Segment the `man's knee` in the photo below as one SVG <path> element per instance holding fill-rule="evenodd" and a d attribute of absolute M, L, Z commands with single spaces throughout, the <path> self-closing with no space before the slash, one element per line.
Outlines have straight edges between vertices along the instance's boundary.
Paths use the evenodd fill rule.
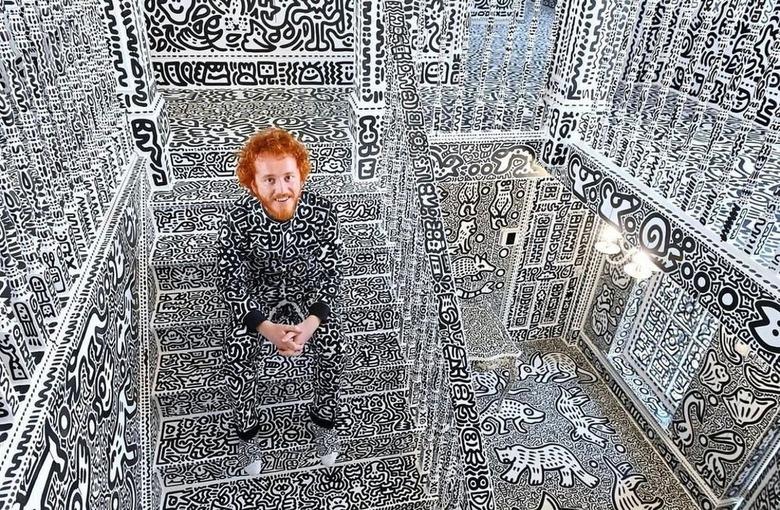
<path fill-rule="evenodd" d="M 257 357 L 257 353 L 259 342 L 256 334 L 248 333 L 244 327 L 239 328 L 234 328 L 233 331 L 229 332 L 224 342 L 223 349 L 224 362 L 227 364 L 245 364 L 250 363 Z"/>

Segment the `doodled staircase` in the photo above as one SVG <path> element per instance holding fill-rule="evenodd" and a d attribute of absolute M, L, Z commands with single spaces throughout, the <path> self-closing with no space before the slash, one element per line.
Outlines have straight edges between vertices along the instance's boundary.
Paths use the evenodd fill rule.
<path fill-rule="evenodd" d="M 161 508 L 211 508 L 215 501 L 234 508 L 273 507 L 320 508 L 428 508 L 431 500 L 423 491 L 414 465 L 418 432 L 407 406 L 410 368 L 399 333 L 398 303 L 392 284 L 392 248 L 383 231 L 387 194 L 375 184 L 352 184 L 350 176 L 352 144 L 345 116 L 345 94 L 314 89 L 245 91 L 174 91 L 166 94 L 171 116 L 171 155 L 176 182 L 171 190 L 156 192 L 150 199 L 155 232 L 151 261 L 156 293 L 151 321 L 158 363 L 151 390 L 160 421 L 153 466 L 162 488 Z M 336 206 L 340 217 L 348 267 L 342 287 L 346 366 L 342 386 L 342 417 L 336 424 L 344 449 L 334 469 L 320 466 L 310 433 L 305 429 L 305 404 L 311 397 L 308 357 L 278 359 L 266 366 L 268 379 L 262 397 L 260 444 L 264 452 L 262 474 L 251 479 L 242 472 L 238 439 L 229 422 L 230 414 L 221 392 L 221 343 L 228 325 L 228 310 L 214 286 L 217 230 L 225 209 L 241 193 L 233 177 L 232 156 L 249 134 L 271 123 L 289 129 L 310 147 L 314 171 L 307 186 L 326 195 Z"/>

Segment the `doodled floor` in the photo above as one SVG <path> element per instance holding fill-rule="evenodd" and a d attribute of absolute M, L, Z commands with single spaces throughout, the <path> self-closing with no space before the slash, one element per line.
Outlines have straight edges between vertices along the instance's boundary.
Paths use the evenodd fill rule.
<path fill-rule="evenodd" d="M 497 507 L 506 510 L 666 509 L 684 510 L 696 508 L 657 455 L 580 353 L 561 341 L 535 341 L 523 345 L 519 361 L 519 378 L 511 387 L 507 396 L 499 405 L 497 396 L 506 384 L 506 371 L 500 374 L 495 371 L 475 373 L 473 379 L 481 414 L 481 428 L 492 471 Z"/>

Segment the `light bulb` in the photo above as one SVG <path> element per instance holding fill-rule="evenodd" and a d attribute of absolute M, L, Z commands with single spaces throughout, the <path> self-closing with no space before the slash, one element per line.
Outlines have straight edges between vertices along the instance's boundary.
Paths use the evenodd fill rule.
<path fill-rule="evenodd" d="M 608 223 L 605 223 L 605 225 L 601 232 L 599 241 L 595 243 L 594 247 L 598 252 L 609 255 L 614 255 L 620 253 L 621 249 L 617 242 L 620 238 L 620 233 L 615 227 Z"/>
<path fill-rule="evenodd" d="M 630 262 L 624 266 L 625 273 L 638 280 L 642 280 L 651 276 L 657 269 L 646 253 L 640 250 L 633 254 Z"/>

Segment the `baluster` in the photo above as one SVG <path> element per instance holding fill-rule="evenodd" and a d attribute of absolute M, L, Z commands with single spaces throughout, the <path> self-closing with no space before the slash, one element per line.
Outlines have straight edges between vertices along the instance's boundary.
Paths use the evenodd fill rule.
<path fill-rule="evenodd" d="M 598 91 L 605 87 L 602 78 L 609 76 L 609 83 L 605 97 L 607 102 L 605 109 L 598 117 L 598 126 L 596 135 L 593 141 L 593 147 L 600 151 L 604 148 L 605 143 L 611 143 L 611 115 L 617 90 L 626 69 L 628 50 L 631 44 L 632 30 L 625 30 L 630 20 L 636 19 L 640 6 L 639 0 L 633 0 L 630 5 L 626 5 L 620 12 L 617 21 L 617 25 L 613 34 L 622 34 L 620 48 L 614 61 L 617 67 L 611 69 L 608 62 L 606 70 L 600 69 Z"/>
<path fill-rule="evenodd" d="M 633 158 L 637 156 L 641 159 L 642 154 L 635 155 L 634 150 L 640 139 L 640 127 L 644 122 L 643 116 L 649 101 L 653 86 L 653 75 L 646 77 L 640 88 L 638 102 L 630 135 L 628 136 L 625 151 L 619 165 L 628 169 L 634 176 L 637 169 L 643 170 L 642 164 L 633 164 Z M 653 51 L 651 69 L 653 74 L 669 61 L 668 57 L 673 49 L 678 45 L 680 31 L 671 31 L 672 43 L 668 47 L 665 42 L 670 31 L 672 18 L 673 6 L 666 4 L 662 21 L 662 28 L 659 32 L 659 39 L 656 43 Z M 636 175 L 639 179 L 648 182 L 651 175 L 647 170 L 640 175 Z M 684 16 L 679 16 L 678 21 L 687 25 L 687 21 Z M 670 64 L 663 70 L 664 78 L 670 71 Z M 686 0 L 686 9 L 690 4 L 690 0 Z M 640 144 L 640 149 L 645 150 L 644 146 Z"/>
<path fill-rule="evenodd" d="M 621 157 L 627 129 L 626 125 L 629 106 L 639 79 L 641 68 L 640 64 L 644 58 L 642 51 L 642 42 L 648 27 L 652 22 L 653 17 L 650 13 L 658 7 L 660 0 L 655 0 L 654 4 L 648 4 L 648 11 L 640 11 L 639 17 L 641 21 L 639 25 L 636 49 L 622 85 L 622 94 L 618 94 L 618 100 L 613 102 L 613 107 L 616 111 L 612 140 L 608 154 L 617 164 L 622 165 Z M 659 44 L 655 47 L 657 51 Z"/>
<path fill-rule="evenodd" d="M 485 103 L 486 85 L 486 81 L 493 55 L 493 44 L 496 18 L 497 0 L 490 0 L 489 14 L 486 29 L 481 41 L 479 54 L 481 58 L 477 84 L 475 94 L 475 105 L 472 115 L 471 130 L 481 130 Z"/>
<path fill-rule="evenodd" d="M 763 19 L 763 15 L 758 18 L 758 22 L 752 24 L 744 44 L 740 49 L 739 58 L 734 59 L 736 66 L 728 85 L 723 102 L 713 123 L 713 127 L 709 137 L 704 155 L 697 166 L 692 180 L 688 184 L 685 194 L 681 201 L 681 206 L 705 225 L 709 224 L 718 213 L 721 204 L 717 201 L 723 190 L 727 189 L 733 164 L 743 145 L 746 125 L 742 124 L 733 142 L 727 165 L 713 165 L 716 153 L 715 146 L 720 140 L 726 122 L 733 116 L 732 112 L 736 103 L 744 74 L 745 64 L 761 30 L 760 19 Z M 719 168 L 721 172 L 717 179 L 713 178 L 715 186 L 705 178 L 707 172 L 717 172 Z M 770 62 L 764 67 L 769 71 L 775 65 Z M 767 78 L 766 72 L 762 79 L 764 82 Z M 761 7 L 763 13 L 764 3 Z"/>
<path fill-rule="evenodd" d="M 526 110 L 526 106 L 533 96 L 534 90 L 530 85 L 533 81 L 531 78 L 531 71 L 533 68 L 533 59 L 536 52 L 536 40 L 541 12 L 541 0 L 534 0 L 533 8 L 528 31 L 526 35 L 526 42 L 519 82 L 523 92 L 518 96 L 515 110 L 512 118 L 511 125 L 513 129 L 523 129 Z M 535 94 L 539 97 L 542 84 L 541 85 Z"/>
<path fill-rule="evenodd" d="M 506 107 L 506 97 L 508 85 L 509 70 L 516 46 L 516 33 L 520 18 L 524 17 L 524 0 L 513 0 L 511 6 L 511 16 L 509 21 L 501 66 L 499 70 L 497 98 L 494 110 L 494 116 L 493 127 L 496 129 L 504 129 L 504 115 Z M 519 86 L 524 87 L 525 81 L 520 80 Z M 535 9 L 541 0 L 535 0 Z"/>
<path fill-rule="evenodd" d="M 741 170 L 737 160 L 741 157 L 746 160 L 745 144 L 751 131 L 755 129 L 754 121 L 759 108 L 770 82 L 780 68 L 780 45 L 776 40 L 770 51 L 768 60 L 765 64 L 765 71 L 758 84 L 747 109 L 744 113 L 728 159 L 724 167 L 724 172 L 714 191 L 714 204 L 718 204 L 722 207 L 710 207 L 704 214 L 706 224 L 712 224 L 723 206 L 728 203 L 727 196 L 733 191 L 732 176 Z M 720 235 L 722 240 L 729 240 L 734 238 L 748 212 L 746 205 L 752 195 L 758 175 L 763 169 L 766 162 L 764 158 L 759 158 L 755 163 L 755 167 L 736 194 L 737 198 L 732 201 L 728 215 L 725 220 Z M 769 146 L 760 148 L 759 154 L 771 152 L 771 145 L 776 139 L 777 122 L 774 118 L 772 124 L 775 133 L 771 132 L 765 137 L 764 143 L 769 142 Z M 709 159 L 715 159 L 712 154 Z"/>
<path fill-rule="evenodd" d="M 724 59 L 725 48 L 735 32 L 737 22 L 742 16 L 747 5 L 747 0 L 736 0 L 735 12 L 729 17 L 729 21 L 723 28 L 713 27 L 710 21 L 710 28 L 700 36 L 702 42 L 708 40 L 711 34 L 721 39 L 716 55 L 712 60 L 714 64 L 707 70 L 705 79 L 701 85 L 691 117 L 684 134 L 683 143 L 678 152 L 680 161 L 687 164 L 691 156 L 691 149 L 695 135 L 700 129 L 706 108 L 717 83 L 716 78 L 721 70 Z M 682 209 L 686 209 L 687 200 L 685 194 L 680 195 L 680 189 L 685 190 L 687 181 L 693 177 L 685 174 L 683 165 L 676 165 L 670 172 L 668 197 L 679 205 Z M 695 97 L 696 82 L 690 78 L 687 86 L 679 96 L 675 110 L 679 116 L 686 101 L 686 94 Z M 711 0 L 709 7 L 713 20 L 717 11 L 716 7 Z M 676 130 L 674 124 L 670 127 L 670 136 L 674 136 Z M 676 115 L 673 111 L 673 120 Z"/>
<path fill-rule="evenodd" d="M 687 36 L 689 23 L 693 16 L 693 0 L 688 0 L 683 6 L 679 15 L 680 21 L 672 35 L 672 42 L 667 54 L 673 58 L 667 60 L 661 82 L 661 89 L 650 108 L 651 119 L 649 123 L 649 128 L 641 134 L 639 123 L 635 124 L 634 134 L 641 142 L 640 151 L 637 155 L 637 170 L 634 172 L 638 178 L 652 187 L 656 188 L 665 174 L 667 159 L 663 157 L 665 151 L 671 151 L 671 136 L 658 136 L 660 122 L 663 117 L 668 95 L 677 69 L 680 65 L 682 43 Z M 655 143 L 660 137 L 660 151 Z M 639 119 L 642 119 L 643 105 L 640 109 Z M 648 161 L 648 155 L 652 158 Z M 627 163 L 631 166 L 631 160 Z"/>
<path fill-rule="evenodd" d="M 556 43 L 562 26 L 564 26 L 569 6 L 569 2 L 560 0 L 555 5 L 553 25 L 550 38 L 542 67 L 539 74 L 544 77 L 540 83 L 540 87 L 533 113 L 533 129 L 538 132 L 542 129 L 544 106 L 544 95 L 543 90 L 550 85 L 555 67 Z M 514 115 L 512 127 L 513 129 L 517 127 L 514 120 L 518 116 Z"/>
<path fill-rule="evenodd" d="M 463 48 L 462 71 L 459 83 L 456 87 L 456 96 L 453 108 L 453 118 L 454 130 L 459 132 L 463 129 L 464 105 L 464 96 L 466 87 L 468 86 L 470 73 L 470 44 L 472 25 L 472 17 L 470 12 L 467 12 L 465 17 L 466 21 L 463 43 Z"/>

